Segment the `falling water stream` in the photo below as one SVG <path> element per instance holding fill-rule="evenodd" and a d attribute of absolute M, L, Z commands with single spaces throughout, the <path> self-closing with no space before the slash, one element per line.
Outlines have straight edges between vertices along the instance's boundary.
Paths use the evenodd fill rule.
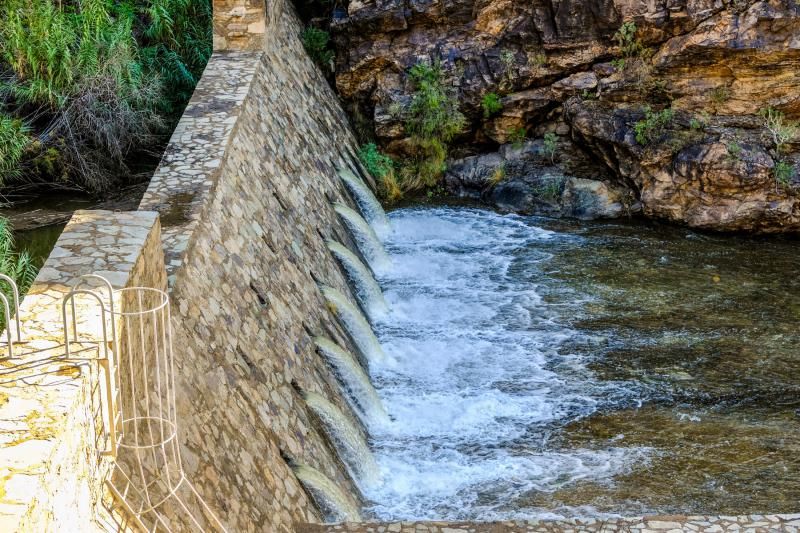
<path fill-rule="evenodd" d="M 384 240 L 392 266 L 377 272 L 390 311 L 373 322 L 386 359 L 371 358 L 369 373 L 392 421 L 368 424 L 372 448 L 382 473 L 382 482 L 366 485 L 367 513 L 378 519 L 496 519 L 652 513 L 738 513 L 795 511 L 800 495 L 800 357 L 798 350 L 800 309 L 797 242 L 698 235 L 690 230 L 632 223 L 583 223 L 501 215 L 481 209 L 443 208 L 402 208 L 391 213 L 392 232 Z"/>

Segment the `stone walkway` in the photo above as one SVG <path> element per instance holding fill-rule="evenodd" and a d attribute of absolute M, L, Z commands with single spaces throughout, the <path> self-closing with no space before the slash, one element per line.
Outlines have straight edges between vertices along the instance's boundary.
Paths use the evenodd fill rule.
<path fill-rule="evenodd" d="M 797 533 L 800 529 L 800 514 L 788 515 L 697 516 L 660 516 L 603 520 L 593 519 L 578 519 L 551 521 L 536 521 L 524 522 L 520 521 L 475 523 L 476 522 L 409 522 L 387 523 L 353 523 L 329 525 L 306 524 L 297 529 L 297 533 L 535 533 L 556 532 L 573 533 L 596 532 L 671 533 L 690 531 L 714 533 L 733 532 L 759 533 L 776 532 Z"/>

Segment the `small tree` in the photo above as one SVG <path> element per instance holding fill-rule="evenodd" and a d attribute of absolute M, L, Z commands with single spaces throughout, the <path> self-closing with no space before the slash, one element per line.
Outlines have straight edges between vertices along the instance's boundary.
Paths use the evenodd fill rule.
<path fill-rule="evenodd" d="M 795 169 L 789 162 L 784 159 L 782 155 L 786 152 L 788 144 L 794 142 L 800 135 L 800 127 L 797 122 L 788 121 L 783 113 L 770 107 L 759 112 L 763 119 L 764 127 L 774 147 L 776 154 L 775 166 L 773 168 L 773 175 L 775 179 L 776 191 L 777 192 L 779 185 L 788 186 L 795 174 Z"/>
<path fill-rule="evenodd" d="M 770 137 L 775 149 L 779 154 L 785 151 L 786 145 L 797 139 L 800 132 L 800 127 L 797 122 L 787 121 L 783 113 L 773 108 L 767 108 L 759 112 L 763 119 L 764 126 Z"/>
<path fill-rule="evenodd" d="M 545 135 L 543 140 L 545 153 L 549 158 L 552 164 L 554 164 L 554 159 L 557 149 L 557 134 L 550 132 Z"/>

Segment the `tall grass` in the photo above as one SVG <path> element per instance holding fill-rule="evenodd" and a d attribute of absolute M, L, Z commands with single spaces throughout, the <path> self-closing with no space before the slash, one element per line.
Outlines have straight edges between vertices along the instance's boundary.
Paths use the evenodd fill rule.
<path fill-rule="evenodd" d="M 11 226 L 7 219 L 0 217 L 0 273 L 4 274 L 16 281 L 20 295 L 24 295 L 30 287 L 36 277 L 37 269 L 26 252 L 17 253 L 14 248 L 14 240 Z M 12 289 L 7 282 L 0 280 L 0 291 L 4 294 L 11 305 L 13 301 Z M 0 331 L 4 329 L 6 317 L 4 308 L 0 304 Z"/>
<path fill-rule="evenodd" d="M 211 0 L 1 0 L 0 5 L 0 118 L 0 140 L 10 136 L 18 141 L 22 140 L 21 131 L 29 136 L 28 141 L 0 163 L 0 185 L 13 185 L 22 181 L 61 182 L 94 192 L 102 191 L 118 184 L 121 176 L 128 174 L 126 163 L 131 153 L 147 150 L 158 144 L 182 111 L 211 53 Z"/>

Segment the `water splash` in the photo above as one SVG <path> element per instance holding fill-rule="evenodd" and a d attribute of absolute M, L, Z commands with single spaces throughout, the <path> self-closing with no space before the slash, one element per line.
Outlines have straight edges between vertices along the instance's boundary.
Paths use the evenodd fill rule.
<path fill-rule="evenodd" d="M 349 468 L 357 481 L 370 485 L 380 482 L 380 471 L 372 453 L 369 449 L 364 435 L 352 423 L 342 411 L 319 394 L 308 392 L 303 394 L 303 398 L 310 409 L 314 411 L 326 427 L 327 432 L 334 442 L 341 458 Z"/>
<path fill-rule="evenodd" d="M 388 218 L 380 203 L 371 190 L 364 181 L 349 169 L 344 169 L 339 172 L 340 177 L 354 196 L 365 218 L 372 226 L 379 237 L 384 238 L 390 233 L 391 229 L 390 223 Z"/>
<path fill-rule="evenodd" d="M 353 401 L 356 405 L 358 414 L 362 417 L 367 425 L 381 425 L 389 423 L 389 418 L 380 398 L 366 373 L 352 354 L 345 350 L 329 339 L 322 337 L 315 337 L 314 341 L 323 356 L 333 367 L 351 396 Z"/>
<path fill-rule="evenodd" d="M 363 520 L 356 502 L 331 480 L 317 470 L 305 465 L 296 465 L 291 467 L 299 480 L 312 495 L 317 504 L 322 508 L 330 522 L 359 522 Z"/>
<path fill-rule="evenodd" d="M 386 244 L 394 266 L 379 278 L 391 311 L 375 328 L 391 364 L 374 366 L 370 374 L 392 420 L 388 425 L 370 427 L 374 455 L 385 475 L 383 484 L 365 488 L 371 514 L 381 520 L 493 520 L 540 517 L 542 513 L 535 498 L 587 480 L 601 484 L 645 461 L 651 451 L 638 447 L 569 448 L 563 451 L 545 446 L 554 427 L 558 427 L 612 405 L 630 405 L 641 394 L 628 384 L 600 381 L 568 346 L 573 341 L 582 342 L 581 334 L 570 326 L 571 311 L 579 311 L 581 295 L 550 280 L 544 272 L 556 243 L 578 247 L 581 240 L 537 227 L 538 220 L 464 208 L 411 209 L 392 211 L 393 231 Z M 557 292 L 566 302 L 556 307 L 548 301 Z"/>
<path fill-rule="evenodd" d="M 346 247 L 336 241 L 326 241 L 327 246 L 345 268 L 356 289 L 357 294 L 362 304 L 371 318 L 382 316 L 388 312 L 388 306 L 378 285 L 369 269 L 363 264 L 359 258 Z"/>
<path fill-rule="evenodd" d="M 361 215 L 354 210 L 340 203 L 335 203 L 333 206 L 335 210 L 345 222 L 353 235 L 361 251 L 374 270 L 383 272 L 389 269 L 391 262 L 381 242 L 373 229 Z"/>
<path fill-rule="evenodd" d="M 385 360 L 384 352 L 370 325 L 359 309 L 350 302 L 342 293 L 331 287 L 324 286 L 320 288 L 329 304 L 340 319 L 358 347 L 370 362 L 380 362 Z"/>

